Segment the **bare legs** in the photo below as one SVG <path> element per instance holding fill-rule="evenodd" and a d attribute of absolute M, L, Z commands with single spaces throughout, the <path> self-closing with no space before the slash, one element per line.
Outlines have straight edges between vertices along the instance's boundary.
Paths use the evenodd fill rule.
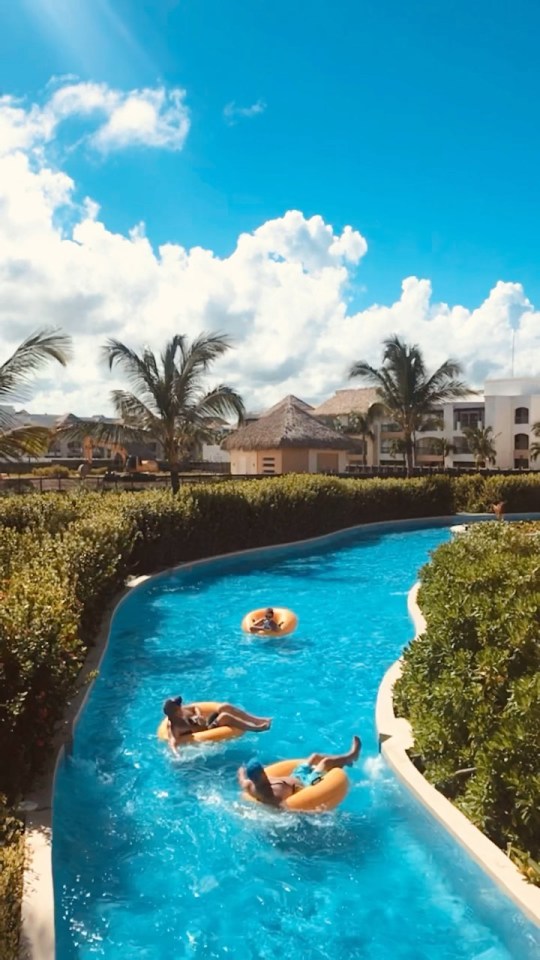
<path fill-rule="evenodd" d="M 337 755 L 314 753 L 306 760 L 308 764 L 320 772 L 326 773 L 335 768 L 342 768 L 353 764 L 358 758 L 361 748 L 361 740 L 356 734 L 353 738 L 350 750 L 345 753 Z"/>
<path fill-rule="evenodd" d="M 219 711 L 215 723 L 216 726 L 231 726 L 241 730 L 264 731 L 269 729 L 271 725 L 271 718 L 258 717 L 248 713 L 242 709 L 228 703 L 224 703 L 219 705 Z"/>

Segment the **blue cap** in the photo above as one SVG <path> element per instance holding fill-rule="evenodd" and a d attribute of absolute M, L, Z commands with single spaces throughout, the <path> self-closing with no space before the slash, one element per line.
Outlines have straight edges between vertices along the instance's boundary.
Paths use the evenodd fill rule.
<path fill-rule="evenodd" d="M 256 779 L 260 777 L 261 773 L 264 773 L 264 767 L 258 760 L 254 758 L 247 762 L 245 769 L 247 777 L 252 780 Z"/>

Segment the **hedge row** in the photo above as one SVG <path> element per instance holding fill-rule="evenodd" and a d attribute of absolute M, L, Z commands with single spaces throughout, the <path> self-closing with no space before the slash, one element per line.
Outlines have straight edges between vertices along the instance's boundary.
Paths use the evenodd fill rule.
<path fill-rule="evenodd" d="M 347 480 L 311 477 L 288 477 L 219 486 L 189 486 L 176 497 L 167 492 L 109 494 L 39 495 L 2 499 L 0 508 L 0 755 L 9 759 L 0 772 L 0 790 L 12 798 L 28 786 L 78 674 L 87 644 L 91 639 L 107 602 L 121 587 L 128 572 L 148 572 L 197 557 L 313 536 L 365 521 L 447 513 L 451 507 L 452 490 L 447 478 L 403 480 Z"/>
<path fill-rule="evenodd" d="M 13 803 L 28 787 L 42 763 L 54 729 L 75 686 L 85 650 L 97 630 L 104 606 L 121 587 L 128 572 L 149 572 L 190 559 L 315 536 L 365 522 L 452 514 L 457 509 L 488 509 L 491 502 L 505 498 L 508 510 L 540 510 L 540 482 L 533 477 L 450 478 L 443 476 L 411 479 L 338 479 L 303 475 L 240 483 L 188 486 L 175 498 L 168 492 L 45 494 L 11 495 L 0 498 L 0 755 L 4 761 L 0 769 L 0 789 Z M 0 876 L 11 876 L 19 860 L 16 844 L 3 845 L 0 837 Z M 9 941 L 6 913 L 0 915 L 0 944 Z"/>
<path fill-rule="evenodd" d="M 412 758 L 427 777 L 467 815 L 485 834 L 513 857 L 531 881 L 540 884 L 540 679 L 540 525 L 529 523 L 510 524 L 500 523 L 477 525 L 439 548 L 422 572 L 419 602 L 428 624 L 424 634 L 412 641 L 404 653 L 404 672 L 394 691 L 397 710 L 411 721 L 415 739 Z"/>
<path fill-rule="evenodd" d="M 0 796 L 0 960 L 15 960 L 18 955 L 20 916 L 22 893 L 22 883 L 24 864 L 24 843 L 22 825 L 18 820 L 10 815 Z"/>

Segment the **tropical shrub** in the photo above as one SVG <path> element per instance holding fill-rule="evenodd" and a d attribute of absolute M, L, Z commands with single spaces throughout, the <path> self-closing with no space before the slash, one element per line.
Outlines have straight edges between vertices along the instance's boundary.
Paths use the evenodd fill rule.
<path fill-rule="evenodd" d="M 69 470 L 69 467 L 61 465 L 50 465 L 52 466 L 37 467 L 32 470 L 32 474 L 35 476 L 45 478 L 67 478 L 71 476 L 77 476 L 76 471 Z"/>
<path fill-rule="evenodd" d="M 19 928 L 23 880 L 24 856 L 24 844 L 21 822 L 10 815 L 5 805 L 5 799 L 0 795 L 0 960 L 14 960 L 18 955 Z"/>
<path fill-rule="evenodd" d="M 311 537 L 365 522 L 452 514 L 456 497 L 455 481 L 445 476 L 409 479 L 355 479 L 291 475 L 247 482 L 186 485 L 175 498 L 169 490 L 98 494 L 89 492 L 13 495 L 0 498 L 0 752 L 0 788 L 12 802 L 25 790 L 43 763 L 54 729 L 75 686 L 86 647 L 97 631 L 102 610 L 121 587 L 128 572 L 149 572 L 191 559 L 247 548 Z M 531 503 L 540 489 L 538 482 L 520 486 L 525 478 L 501 478 L 507 510 L 529 497 Z M 3 817 L 0 809 L 0 883 L 22 869 L 19 845 L 1 842 Z M 0 944 L 8 944 L 16 925 L 17 896 L 0 913 Z M 514 689 L 514 716 L 508 707 L 508 723 L 521 724 L 520 710 L 531 694 L 526 684 Z M 484 478 L 460 493 L 465 509 L 473 496 L 483 503 L 487 496 Z M 530 817 L 527 795 L 519 800 Z M 6 880 L 10 891 L 17 890 L 15 880 Z M 472 790 L 467 798 L 471 805 L 478 803 Z"/>
<path fill-rule="evenodd" d="M 540 731 L 540 525 L 529 523 L 511 524 L 495 523 L 477 525 L 438 549 L 422 572 L 419 602 L 427 621 L 427 630 L 405 649 L 403 673 L 395 688 L 395 706 L 412 724 L 415 740 L 412 757 L 424 774 L 500 847 L 512 852 L 529 877 L 540 884 L 540 765 L 538 759 Z"/>

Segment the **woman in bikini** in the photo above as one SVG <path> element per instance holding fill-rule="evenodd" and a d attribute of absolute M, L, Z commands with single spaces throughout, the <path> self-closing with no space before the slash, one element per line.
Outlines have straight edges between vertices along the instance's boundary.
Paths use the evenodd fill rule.
<path fill-rule="evenodd" d="M 223 703 L 211 714 L 205 719 L 195 705 L 184 705 L 181 696 L 164 701 L 163 711 L 168 719 L 168 737 L 171 748 L 176 752 L 176 748 L 183 738 L 193 733 L 224 726 L 228 726 L 245 731 L 262 732 L 268 730 L 271 725 L 271 719 L 259 717 L 248 713 L 240 708 L 228 703 Z"/>
<path fill-rule="evenodd" d="M 241 767 L 238 772 L 238 780 L 242 789 L 261 802 L 277 807 L 282 807 L 286 800 L 295 793 L 322 780 L 327 772 L 335 768 L 341 768 L 352 765 L 358 758 L 361 750 L 361 738 L 355 735 L 349 751 L 339 755 L 334 755 L 315 753 L 299 764 L 290 776 L 280 777 L 267 776 L 263 766 L 256 760 L 251 760 L 245 767 Z"/>

